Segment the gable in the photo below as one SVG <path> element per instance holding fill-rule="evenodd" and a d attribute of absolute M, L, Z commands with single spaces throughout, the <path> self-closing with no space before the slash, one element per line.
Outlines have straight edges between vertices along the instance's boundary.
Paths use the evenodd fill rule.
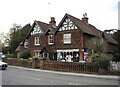
<path fill-rule="evenodd" d="M 36 23 L 35 24 L 32 28 L 33 28 L 31 33 L 29 34 L 31 35 L 43 33 L 43 32 L 40 26 Z"/>
<path fill-rule="evenodd" d="M 50 35 L 53 35 L 54 33 L 54 31 L 50 28 L 45 32 L 45 36 L 46 34 Z"/>
<path fill-rule="evenodd" d="M 69 30 L 78 29 L 78 27 L 72 22 L 74 21 L 71 21 L 67 16 L 61 24 L 59 28 L 58 27 L 58 31 L 64 31 Z"/>

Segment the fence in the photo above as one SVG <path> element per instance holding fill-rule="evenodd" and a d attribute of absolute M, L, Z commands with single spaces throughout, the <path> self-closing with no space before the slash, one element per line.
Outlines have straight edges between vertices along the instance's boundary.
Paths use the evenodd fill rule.
<path fill-rule="evenodd" d="M 93 65 L 80 63 L 66 62 L 55 61 L 45 60 L 32 60 L 32 62 L 28 61 L 30 60 L 24 59 L 25 60 L 17 59 L 7 59 L 7 63 L 11 65 L 19 66 L 33 68 L 43 69 L 52 70 L 59 71 L 74 72 L 89 73 L 96 73 L 97 74 L 99 69 L 96 65 L 92 64 Z"/>
<path fill-rule="evenodd" d="M 43 69 L 47 69 L 51 70 L 62 71 L 72 72 L 76 72 L 89 73 L 98 73 L 99 68 L 96 66 L 93 65 L 95 64 L 92 65 L 80 63 L 67 62 L 53 61 L 44 61 Z"/>

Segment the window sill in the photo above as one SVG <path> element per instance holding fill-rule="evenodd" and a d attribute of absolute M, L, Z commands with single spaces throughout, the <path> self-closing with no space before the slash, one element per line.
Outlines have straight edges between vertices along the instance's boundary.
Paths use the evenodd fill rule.
<path fill-rule="evenodd" d="M 52 43 L 47 43 L 50 45 L 55 45 Z"/>
<path fill-rule="evenodd" d="M 72 44 L 70 43 L 62 43 L 66 45 L 68 44 Z"/>
<path fill-rule="evenodd" d="M 35 46 L 40 46 L 40 44 L 35 44 Z"/>

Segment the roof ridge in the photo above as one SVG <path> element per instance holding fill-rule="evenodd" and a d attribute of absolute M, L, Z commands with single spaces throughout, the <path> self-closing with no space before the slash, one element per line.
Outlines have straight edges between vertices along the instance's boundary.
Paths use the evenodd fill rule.
<path fill-rule="evenodd" d="M 66 13 L 66 15 L 70 16 L 78 20 L 83 21 L 78 18 L 72 15 Z"/>
<path fill-rule="evenodd" d="M 47 23 L 46 22 L 34 20 L 37 22 L 42 23 L 47 25 L 51 25 Z"/>

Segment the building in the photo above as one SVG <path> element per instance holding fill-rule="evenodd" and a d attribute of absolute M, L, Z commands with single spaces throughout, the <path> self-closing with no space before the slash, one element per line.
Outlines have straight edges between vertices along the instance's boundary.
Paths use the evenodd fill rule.
<path fill-rule="evenodd" d="M 31 29 L 25 39 L 19 46 L 16 50 L 18 58 L 21 52 L 24 50 L 28 50 L 31 52 L 32 56 L 39 56 L 53 60 L 58 60 L 72 62 L 82 62 L 86 61 L 87 55 L 88 55 L 87 50 L 91 49 L 99 40 L 100 42 L 98 43 L 102 43 L 104 44 L 104 48 L 107 53 L 113 53 L 116 49 L 117 51 L 117 42 L 108 34 L 99 30 L 94 26 L 90 24 L 89 25 L 87 14 L 83 14 L 83 17 L 80 21 L 80 19 L 68 14 L 66 14 L 58 25 L 59 26 L 56 26 L 56 22 L 54 17 L 51 17 L 51 22 L 50 20 L 49 24 L 42 22 L 38 21 L 34 21 L 34 22 Z"/>

